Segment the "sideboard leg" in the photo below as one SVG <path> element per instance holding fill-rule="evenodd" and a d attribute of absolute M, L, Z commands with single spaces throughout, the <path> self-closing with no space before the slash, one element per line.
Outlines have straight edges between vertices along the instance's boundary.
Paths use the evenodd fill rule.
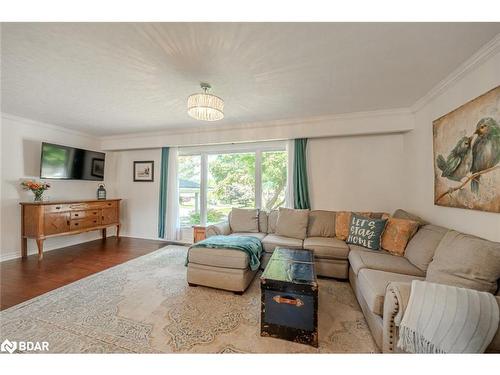
<path fill-rule="evenodd" d="M 107 228 L 103 228 L 102 231 L 102 239 L 106 239 L 107 236 L 106 229 Z"/>
<path fill-rule="evenodd" d="M 120 226 L 118 223 L 116 231 L 116 236 L 118 240 L 120 233 Z"/>
<path fill-rule="evenodd" d="M 38 249 L 38 259 L 40 262 L 43 258 L 43 244 L 44 240 L 42 239 L 37 239 L 36 241 Z"/>
<path fill-rule="evenodd" d="M 21 239 L 21 253 L 23 259 L 27 258 L 27 238 L 23 237 Z"/>

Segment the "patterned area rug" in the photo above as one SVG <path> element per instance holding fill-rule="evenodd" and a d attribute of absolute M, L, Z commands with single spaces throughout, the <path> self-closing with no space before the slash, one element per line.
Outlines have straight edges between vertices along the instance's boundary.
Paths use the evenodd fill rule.
<path fill-rule="evenodd" d="M 241 297 L 230 292 L 201 287 L 188 287 L 186 280 L 186 271 L 184 264 L 187 247 L 168 246 L 162 249 L 70 284 L 8 309 L 0 312 L 0 343 L 5 339 L 20 341 L 48 341 L 50 352 L 57 353 L 172 353 L 179 352 L 202 353 L 369 353 L 378 351 L 349 283 L 323 279 L 319 279 L 319 349 L 278 339 L 260 337 L 260 294 L 258 274 L 247 291 Z"/>

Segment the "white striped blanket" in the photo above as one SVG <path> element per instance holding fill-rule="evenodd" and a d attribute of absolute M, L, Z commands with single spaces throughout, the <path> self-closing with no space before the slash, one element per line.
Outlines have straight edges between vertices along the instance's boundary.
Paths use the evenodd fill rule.
<path fill-rule="evenodd" d="M 400 326 L 398 347 L 409 353 L 483 353 L 491 342 L 498 328 L 499 320 L 499 309 L 495 297 L 489 293 L 468 289 L 416 280 L 412 281 L 410 298 Z"/>

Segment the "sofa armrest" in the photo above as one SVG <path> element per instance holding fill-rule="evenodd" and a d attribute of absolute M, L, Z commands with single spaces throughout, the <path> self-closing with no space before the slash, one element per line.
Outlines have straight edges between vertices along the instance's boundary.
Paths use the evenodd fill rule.
<path fill-rule="evenodd" d="M 397 346 L 397 342 L 399 338 L 399 328 L 410 297 L 411 289 L 411 284 L 409 283 L 392 282 L 387 287 L 384 301 L 383 324 L 383 346 L 382 351 L 385 353 L 392 353 L 402 351 Z M 500 326 L 488 347 L 487 346 L 486 352 L 500 353 Z M 495 296 L 495 297 L 500 309 L 500 296 Z"/>
<path fill-rule="evenodd" d="M 207 226 L 206 231 L 206 238 L 217 235 L 227 235 L 231 234 L 231 230 L 228 222 L 223 222 L 216 224 Z"/>
<path fill-rule="evenodd" d="M 385 353 L 390 353 L 397 352 L 397 342 L 399 335 L 399 326 L 408 303 L 411 290 L 411 283 L 394 282 L 390 282 L 386 289 L 386 294 L 384 300 L 383 323 L 383 346 L 382 351 Z"/>
<path fill-rule="evenodd" d="M 500 353 L 500 325 L 496 333 L 488 347 L 486 348 L 486 352 L 489 353 Z M 498 305 L 500 310 L 500 296 L 495 296 Z"/>

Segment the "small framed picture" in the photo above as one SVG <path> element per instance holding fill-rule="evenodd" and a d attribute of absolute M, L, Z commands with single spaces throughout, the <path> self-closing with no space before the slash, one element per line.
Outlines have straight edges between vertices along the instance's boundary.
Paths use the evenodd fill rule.
<path fill-rule="evenodd" d="M 100 177 L 100 178 L 104 177 L 104 163 L 105 163 L 104 159 L 96 158 L 92 158 L 91 171 L 91 175 L 95 177 Z"/>
<path fill-rule="evenodd" d="M 150 182 L 154 181 L 154 161 L 134 161 L 133 176 L 134 174 L 134 182 Z"/>

